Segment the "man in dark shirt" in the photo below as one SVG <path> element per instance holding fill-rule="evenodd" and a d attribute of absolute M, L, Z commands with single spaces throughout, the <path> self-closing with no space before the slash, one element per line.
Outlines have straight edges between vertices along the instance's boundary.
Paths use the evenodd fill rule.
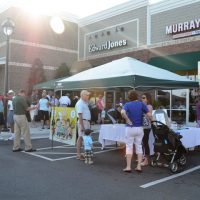
<path fill-rule="evenodd" d="M 28 152 L 32 152 L 36 150 L 34 149 L 32 149 L 32 147 L 30 135 L 30 131 L 28 123 L 26 116 L 26 112 L 31 110 L 34 109 L 35 109 L 35 107 L 33 108 L 28 107 L 27 102 L 25 98 L 25 90 L 20 90 L 18 94 L 13 100 L 14 119 L 14 123 L 15 137 L 14 141 L 13 152 L 18 152 L 23 150 L 20 147 L 20 143 L 21 135 L 23 136 L 25 144 L 25 151 Z"/>

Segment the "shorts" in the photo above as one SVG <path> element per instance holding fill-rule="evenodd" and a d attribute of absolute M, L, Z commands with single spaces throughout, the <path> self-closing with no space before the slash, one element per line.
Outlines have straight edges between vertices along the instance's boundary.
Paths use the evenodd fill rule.
<path fill-rule="evenodd" d="M 40 121 L 41 120 L 49 120 L 49 111 L 47 111 L 39 110 Z"/>
<path fill-rule="evenodd" d="M 91 128 L 90 123 L 89 121 L 85 120 L 83 120 L 83 124 L 85 129 L 90 129 Z M 80 128 L 79 120 L 78 122 L 78 136 L 84 136 L 84 132 L 80 130 L 81 126 Z"/>
<path fill-rule="evenodd" d="M 3 112 L 0 112 L 0 125 L 4 125 L 4 117 Z"/>
<path fill-rule="evenodd" d="M 102 110 L 101 114 L 101 118 L 105 118 L 106 112 L 105 110 Z"/>
<path fill-rule="evenodd" d="M 35 109 L 30 111 L 31 120 L 33 121 L 35 116 L 39 115 L 38 114 L 38 109 Z M 31 105 L 31 108 L 35 106 L 36 105 Z"/>
<path fill-rule="evenodd" d="M 14 124 L 14 119 L 13 118 L 14 114 L 13 110 L 9 110 L 8 114 L 7 121 L 10 125 L 13 124 Z"/>
<path fill-rule="evenodd" d="M 93 157 L 93 151 L 91 150 L 85 150 L 85 152 L 84 156 L 87 160 L 88 159 Z"/>

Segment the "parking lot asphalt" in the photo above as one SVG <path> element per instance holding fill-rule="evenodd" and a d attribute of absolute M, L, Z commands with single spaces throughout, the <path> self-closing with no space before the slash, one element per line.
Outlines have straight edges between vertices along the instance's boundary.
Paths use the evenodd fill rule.
<path fill-rule="evenodd" d="M 132 200 L 133 199 L 153 199 L 179 199 L 183 200 L 197 199 L 200 194 L 200 170 L 198 167 L 200 166 L 199 151 L 188 152 L 188 163 L 185 171 L 191 169 L 195 169 L 194 171 L 145 188 L 140 187 L 148 183 L 151 183 L 164 178 L 173 176 L 167 168 L 159 167 L 154 168 L 150 166 L 143 168 L 143 173 L 139 174 L 135 172 L 129 174 L 125 174 L 121 171 L 125 165 L 124 149 L 113 146 L 108 147 L 103 151 L 98 143 L 95 143 L 94 165 L 87 165 L 82 161 L 76 160 L 76 151 L 75 147 L 60 143 L 54 142 L 53 150 L 49 139 L 36 139 L 32 141 L 34 146 L 38 150 L 34 153 L 28 153 L 22 152 L 12 153 L 12 141 L 0 141 L 0 191 L 2 200 L 51 200 L 55 199 L 59 200 L 63 199 L 74 200 L 86 200 L 93 199 L 98 200 L 103 199 L 120 200 L 124 198 Z M 133 159 L 133 168 L 136 164 Z M 98 139 L 98 134 L 94 138 Z"/>
<path fill-rule="evenodd" d="M 121 171 L 125 165 L 125 150 L 121 147 L 110 146 L 103 150 L 97 141 L 94 145 L 94 165 L 87 165 L 82 161 L 76 159 L 76 151 L 75 147 L 64 144 L 58 142 L 54 142 L 53 147 L 51 142 L 48 138 L 32 139 L 33 146 L 38 150 L 33 153 L 18 152 L 12 153 L 12 141 L 0 140 L 0 199 L 5 200 L 60 200 L 64 199 L 71 200 L 88 200 L 93 199 L 98 200 L 106 199 L 113 200 L 130 199 L 141 200 L 145 199 L 152 200 L 172 200 L 190 200 L 199 199 L 200 191 L 200 151 L 190 151 L 187 156 L 188 160 L 185 170 L 186 174 L 181 173 L 173 175 L 168 168 L 160 167 L 144 167 L 141 174 L 134 172 L 126 174 Z M 96 142 L 98 139 L 98 134 L 93 136 Z M 136 165 L 135 159 L 133 159 L 133 170 Z"/>

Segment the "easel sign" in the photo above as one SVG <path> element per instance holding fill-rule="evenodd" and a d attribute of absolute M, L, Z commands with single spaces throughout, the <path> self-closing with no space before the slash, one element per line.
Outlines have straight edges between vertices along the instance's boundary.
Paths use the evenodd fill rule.
<path fill-rule="evenodd" d="M 54 107 L 52 110 L 51 118 L 51 122 L 50 133 L 49 139 L 52 140 L 64 143 L 66 144 L 75 145 L 76 141 L 76 127 L 77 119 L 75 109 L 70 107 Z"/>

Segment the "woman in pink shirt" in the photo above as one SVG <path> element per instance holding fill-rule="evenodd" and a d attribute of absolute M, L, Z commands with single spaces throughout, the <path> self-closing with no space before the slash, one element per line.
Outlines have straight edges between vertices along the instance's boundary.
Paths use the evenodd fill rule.
<path fill-rule="evenodd" d="M 103 96 L 101 95 L 99 95 L 99 99 L 98 99 L 96 104 L 98 111 L 98 124 L 102 123 L 103 125 L 104 121 L 105 115 L 105 109 L 104 111 L 105 107 L 104 100 L 103 101 Z"/>

